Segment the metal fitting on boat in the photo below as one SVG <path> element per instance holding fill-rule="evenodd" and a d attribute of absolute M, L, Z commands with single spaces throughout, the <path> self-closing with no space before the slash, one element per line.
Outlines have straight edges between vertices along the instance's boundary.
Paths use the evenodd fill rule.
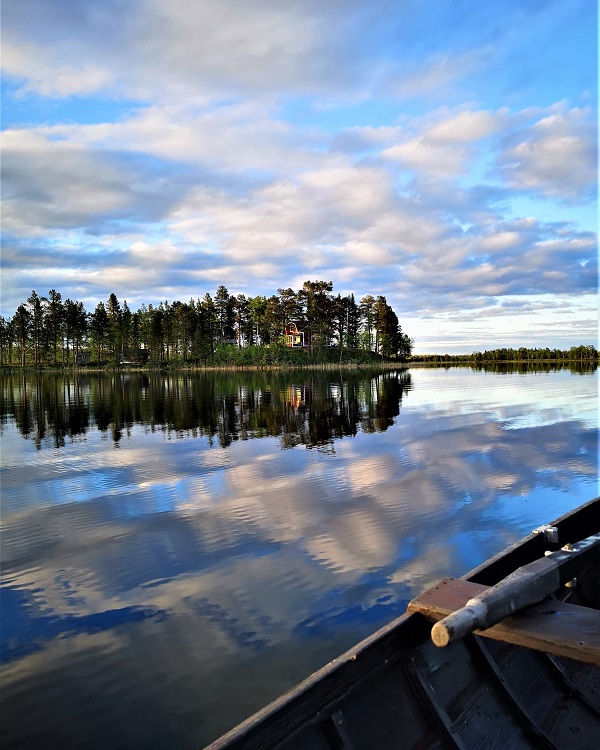
<path fill-rule="evenodd" d="M 554 544 L 558 544 L 559 539 L 558 530 L 556 526 L 546 524 L 536 528 L 531 532 L 534 534 L 543 534 L 545 539 L 547 543 Z"/>

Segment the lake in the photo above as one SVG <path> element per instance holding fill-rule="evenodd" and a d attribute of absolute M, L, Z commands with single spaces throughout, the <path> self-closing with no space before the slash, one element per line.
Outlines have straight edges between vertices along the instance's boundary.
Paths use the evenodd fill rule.
<path fill-rule="evenodd" d="M 403 613 L 409 600 L 443 575 L 460 575 L 528 532 L 598 494 L 598 371 L 487 372 L 464 368 L 414 370 L 167 374 L 147 373 L 3 376 L 0 412 L 2 463 L 2 530 L 0 742 L 3 748 L 199 748 L 358 641 Z"/>

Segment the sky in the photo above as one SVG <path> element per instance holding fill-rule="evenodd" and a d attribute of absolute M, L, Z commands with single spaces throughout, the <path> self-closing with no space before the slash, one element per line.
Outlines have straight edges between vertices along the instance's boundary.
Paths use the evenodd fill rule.
<path fill-rule="evenodd" d="M 113 292 L 133 310 L 143 304 L 197 299 L 225 284 L 230 294 L 275 295 L 279 288 L 299 289 L 306 280 L 332 280 L 335 294 L 384 295 L 415 344 L 414 353 L 463 353 L 506 346 L 559 347 L 597 343 L 597 91 L 598 10 L 596 0 L 117 0 L 2 0 L 2 198 L 1 315 L 8 316 L 35 291 L 44 296 L 52 288 L 92 310 Z"/>

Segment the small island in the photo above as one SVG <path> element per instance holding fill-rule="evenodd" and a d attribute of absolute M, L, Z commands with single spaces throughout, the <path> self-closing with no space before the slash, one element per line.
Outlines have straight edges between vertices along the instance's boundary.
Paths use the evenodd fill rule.
<path fill-rule="evenodd" d="M 403 331 L 396 314 L 383 295 L 365 295 L 357 302 L 354 295 L 334 295 L 332 281 L 306 281 L 300 290 L 281 289 L 271 296 L 231 295 L 223 284 L 212 294 L 183 302 L 179 301 L 142 305 L 134 311 L 113 293 L 89 312 L 81 301 L 65 299 L 54 288 L 44 297 L 33 291 L 10 319 L 0 318 L 0 362 L 3 367 L 109 367 L 128 365 L 152 367 L 303 366 L 318 364 L 371 364 L 383 361 L 406 361 L 411 355 L 414 341 Z"/>

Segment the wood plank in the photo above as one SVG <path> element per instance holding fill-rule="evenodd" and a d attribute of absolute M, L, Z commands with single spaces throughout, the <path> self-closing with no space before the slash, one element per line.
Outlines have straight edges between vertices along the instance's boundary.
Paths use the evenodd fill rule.
<path fill-rule="evenodd" d="M 600 611 L 548 599 L 537 604 L 531 605 L 488 629 L 474 631 L 477 635 L 565 657 L 600 666 Z M 446 578 L 435 586 L 422 594 L 409 604 L 408 611 L 421 613 L 431 620 L 437 622 L 464 606 L 467 601 L 486 591 L 486 586 L 461 579 Z"/>

